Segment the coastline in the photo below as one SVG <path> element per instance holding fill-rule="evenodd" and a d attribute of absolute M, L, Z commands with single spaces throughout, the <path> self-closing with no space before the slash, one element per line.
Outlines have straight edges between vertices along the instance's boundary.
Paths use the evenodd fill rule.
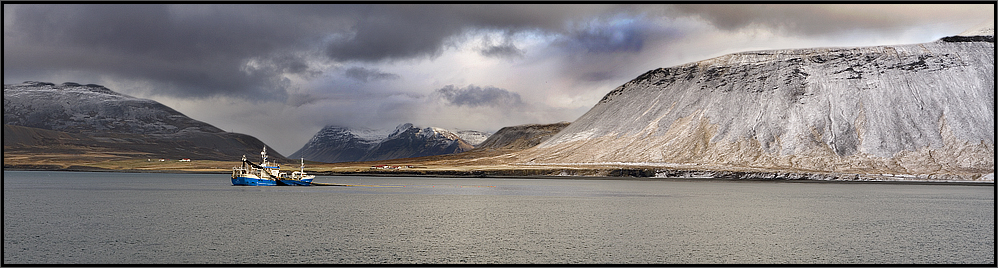
<path fill-rule="evenodd" d="M 994 186 L 994 180 L 962 180 L 922 179 L 881 174 L 847 174 L 784 172 L 695 170 L 679 170 L 655 168 L 580 168 L 568 169 L 563 168 L 527 169 L 491 169 L 487 170 L 425 169 L 338 171 L 319 171 L 305 170 L 311 174 L 319 176 L 359 176 L 382 177 L 397 176 L 408 177 L 448 178 L 570 179 L 577 180 L 639 180 L 658 181 L 662 180 L 697 181 L 758 182 L 764 181 L 777 182 L 821 183 L 862 183 L 913 184 Z M 113 169 L 89 166 L 73 165 L 66 167 L 55 165 L 4 165 L 3 171 L 48 171 L 73 172 L 153 173 L 184 174 L 228 174 L 232 171 L 226 169 Z"/>

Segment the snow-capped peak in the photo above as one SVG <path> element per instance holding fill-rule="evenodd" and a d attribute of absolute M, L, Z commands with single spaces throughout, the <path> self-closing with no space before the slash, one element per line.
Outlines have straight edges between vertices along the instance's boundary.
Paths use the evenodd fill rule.
<path fill-rule="evenodd" d="M 421 130 L 419 134 L 420 136 L 425 138 L 438 137 L 443 138 L 449 140 L 456 140 L 461 139 L 457 135 L 450 131 L 442 128 L 434 127 L 428 127 Z"/>
<path fill-rule="evenodd" d="M 397 126 L 392 134 L 388 135 L 391 137 L 391 136 L 395 136 L 404 132 L 411 128 L 413 128 L 413 125 L 410 123 L 404 123 Z"/>

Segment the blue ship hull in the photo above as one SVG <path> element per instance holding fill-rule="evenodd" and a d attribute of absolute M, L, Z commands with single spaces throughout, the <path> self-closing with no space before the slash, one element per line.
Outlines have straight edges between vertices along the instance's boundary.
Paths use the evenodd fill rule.
<path fill-rule="evenodd" d="M 279 180 L 279 185 L 298 186 L 310 186 L 311 184 L 311 180 Z"/>
<path fill-rule="evenodd" d="M 243 186 L 276 186 L 280 185 L 299 186 L 310 186 L 312 179 L 294 180 L 281 180 L 277 181 L 271 180 L 240 176 L 231 179 L 232 185 Z"/>
<path fill-rule="evenodd" d="M 261 179 L 248 177 L 238 176 L 231 179 L 233 185 L 244 186 L 274 186 L 278 185 L 277 181 L 271 180 Z"/>

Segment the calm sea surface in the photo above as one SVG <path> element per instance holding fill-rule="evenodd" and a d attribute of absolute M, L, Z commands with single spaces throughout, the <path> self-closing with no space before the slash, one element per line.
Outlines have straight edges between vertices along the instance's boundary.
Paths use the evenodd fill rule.
<path fill-rule="evenodd" d="M 250 187 L 230 185 L 229 175 L 3 171 L 3 264 L 245 264 L 252 263 L 389 264 L 426 263 L 578 263 L 613 264 L 636 263 L 834 264 L 995 263 L 995 186 L 912 184 L 757 182 L 650 179 L 620 180 L 370 177 L 317 177 L 316 182 L 355 184 L 351 187 Z"/>

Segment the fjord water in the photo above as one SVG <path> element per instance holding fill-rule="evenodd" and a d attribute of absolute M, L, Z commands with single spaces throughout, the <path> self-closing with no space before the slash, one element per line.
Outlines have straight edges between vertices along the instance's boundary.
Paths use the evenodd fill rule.
<path fill-rule="evenodd" d="M 609 264 L 636 263 L 693 263 L 892 264 L 994 263 L 994 186 L 941 184 L 755 182 L 722 180 L 445 178 L 319 176 L 315 182 L 353 184 L 349 187 L 231 187 L 227 174 L 163 174 L 3 171 L 3 264 L 173 264 L 318 263 L 322 264 L 441 263 L 586 263 Z"/>

